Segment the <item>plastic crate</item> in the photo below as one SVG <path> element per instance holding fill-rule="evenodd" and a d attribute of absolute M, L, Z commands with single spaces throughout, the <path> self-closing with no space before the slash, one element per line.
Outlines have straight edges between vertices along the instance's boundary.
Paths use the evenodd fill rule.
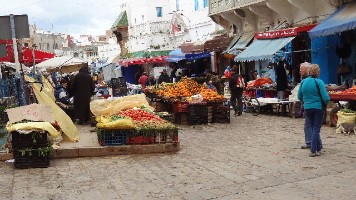
<path fill-rule="evenodd" d="M 102 129 L 98 129 L 97 131 L 98 141 L 100 145 L 105 146 L 111 146 L 122 145 L 127 144 L 127 139 L 128 134 L 129 134 L 135 131 L 135 130 L 130 129 L 128 130 L 112 130 Z"/>
<path fill-rule="evenodd" d="M 213 123 L 230 123 L 230 110 L 229 106 L 219 106 L 215 108 L 213 112 Z"/>
<path fill-rule="evenodd" d="M 189 104 L 188 109 L 188 124 L 191 125 L 207 124 L 209 120 L 208 108 L 207 104 Z"/>
<path fill-rule="evenodd" d="M 132 145 L 149 144 L 154 144 L 157 136 L 155 132 L 146 130 L 141 130 L 139 131 L 132 132 L 128 134 L 127 144 Z"/>
<path fill-rule="evenodd" d="M 174 116 L 174 122 L 177 124 L 183 125 L 187 125 L 188 123 L 188 113 L 175 113 Z"/>
<path fill-rule="evenodd" d="M 189 103 L 187 102 L 175 101 L 177 102 L 173 102 L 173 112 L 176 113 L 184 112 L 188 112 L 188 107 Z"/>
<path fill-rule="evenodd" d="M 47 147 L 49 143 L 48 140 L 48 135 L 47 131 L 33 131 L 27 134 L 22 134 L 16 131 L 12 131 L 14 132 L 11 132 L 12 142 L 12 148 L 14 149 L 33 148 L 38 148 Z"/>
<path fill-rule="evenodd" d="M 15 168 L 21 169 L 34 168 L 46 168 L 50 166 L 50 155 L 44 156 L 40 156 L 38 152 L 39 151 L 33 150 L 31 156 L 26 154 L 27 155 L 22 155 L 21 150 L 14 150 L 13 152 L 13 156 L 15 160 L 14 164 Z"/>

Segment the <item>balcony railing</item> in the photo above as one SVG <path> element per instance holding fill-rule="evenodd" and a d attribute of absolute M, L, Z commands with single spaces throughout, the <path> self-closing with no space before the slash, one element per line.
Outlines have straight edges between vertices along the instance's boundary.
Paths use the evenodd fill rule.
<path fill-rule="evenodd" d="M 137 36 L 141 34 L 139 33 L 146 34 L 154 34 L 156 33 L 169 34 L 171 29 L 171 22 L 169 21 L 163 21 L 159 22 L 147 22 L 142 24 L 136 25 L 131 27 L 131 31 L 130 35 L 135 36 Z"/>
<path fill-rule="evenodd" d="M 244 7 L 262 2 L 267 1 L 265 0 L 209 0 L 209 15 L 212 15 L 235 9 Z"/>

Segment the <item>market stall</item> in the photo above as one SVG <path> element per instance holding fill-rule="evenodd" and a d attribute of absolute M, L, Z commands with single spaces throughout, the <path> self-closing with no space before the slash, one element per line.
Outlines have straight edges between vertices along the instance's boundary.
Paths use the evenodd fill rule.
<path fill-rule="evenodd" d="M 106 146 L 111 145 L 128 145 L 164 143 L 178 143 L 178 130 L 175 125 L 161 118 L 149 105 L 144 94 L 137 94 L 139 95 L 134 95 L 109 99 L 92 101 L 90 104 L 91 112 L 96 116 L 98 141 L 100 145 Z"/>
<path fill-rule="evenodd" d="M 198 84 L 195 80 L 188 78 L 184 78 L 180 81 L 175 83 L 165 83 L 161 84 L 156 87 L 147 87 L 146 93 L 150 99 L 150 104 L 158 111 L 172 113 L 175 123 L 180 124 L 187 124 L 191 125 L 211 123 L 211 122 L 220 123 L 230 123 L 230 109 L 224 96 L 220 95 L 214 90 L 209 88 L 205 85 Z"/>

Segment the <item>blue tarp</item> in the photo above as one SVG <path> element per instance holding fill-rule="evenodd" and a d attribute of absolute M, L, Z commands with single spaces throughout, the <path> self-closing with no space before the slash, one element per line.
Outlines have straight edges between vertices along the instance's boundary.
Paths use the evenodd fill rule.
<path fill-rule="evenodd" d="M 194 60 L 202 58 L 210 57 L 211 56 L 210 52 L 201 52 L 203 53 L 193 54 L 186 54 L 185 56 L 187 60 Z"/>
<path fill-rule="evenodd" d="M 295 37 L 288 37 L 286 38 L 271 39 L 265 40 L 256 40 L 248 47 L 241 53 L 237 56 L 236 56 L 234 60 L 236 61 L 240 61 L 244 62 L 249 61 L 264 60 L 273 58 L 274 54 L 287 44 L 292 41 Z"/>
<path fill-rule="evenodd" d="M 309 32 L 309 36 L 312 38 L 331 35 L 337 33 L 343 32 L 349 30 L 356 29 L 356 3 L 350 3 L 344 5 L 328 17 L 322 22 L 311 30 Z"/>

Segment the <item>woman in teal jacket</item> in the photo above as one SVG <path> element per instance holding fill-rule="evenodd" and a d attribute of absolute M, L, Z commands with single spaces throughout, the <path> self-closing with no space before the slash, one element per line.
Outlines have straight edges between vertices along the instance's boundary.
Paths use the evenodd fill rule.
<path fill-rule="evenodd" d="M 312 131 L 311 150 L 310 157 L 320 156 L 321 147 L 320 141 L 320 131 L 323 120 L 323 116 L 324 112 L 323 106 L 326 106 L 330 100 L 324 82 L 318 78 L 320 74 L 320 69 L 318 65 L 312 64 L 309 68 L 309 77 L 302 81 L 298 93 L 298 99 L 304 102 L 305 116 L 305 125 Z"/>

